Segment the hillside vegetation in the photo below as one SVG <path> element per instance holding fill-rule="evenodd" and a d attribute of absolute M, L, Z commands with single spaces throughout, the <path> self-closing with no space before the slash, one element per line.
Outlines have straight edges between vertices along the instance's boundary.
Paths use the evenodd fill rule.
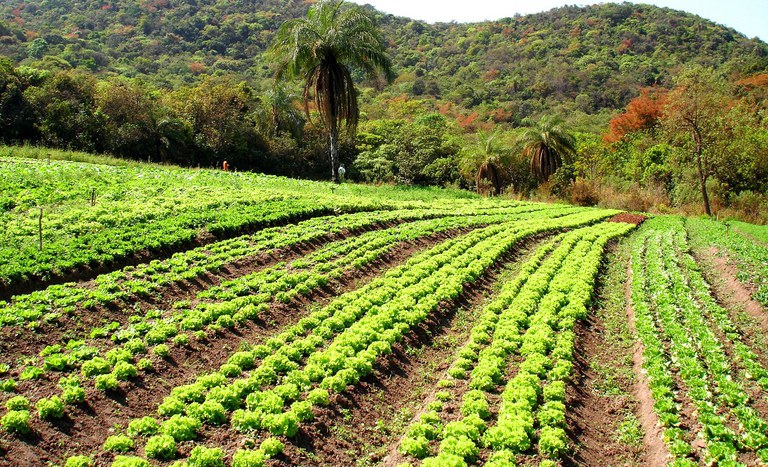
<path fill-rule="evenodd" d="M 626 3 L 559 8 L 543 13 L 474 24 L 428 24 L 367 9 L 376 19 L 397 77 L 390 84 L 352 68 L 361 112 L 356 138 L 341 137 L 338 154 L 348 178 L 359 181 L 460 187 L 537 199 L 565 199 L 575 203 L 664 212 L 669 208 L 734 216 L 753 222 L 768 222 L 764 209 L 768 187 L 768 45 L 702 18 L 670 9 Z M 0 142 L 65 148 L 186 166 L 221 167 L 225 160 L 232 168 L 305 178 L 325 178 L 328 171 L 327 137 L 313 104 L 304 115 L 300 81 L 274 80 L 274 65 L 265 53 L 278 27 L 288 19 L 305 16 L 311 2 L 132 1 L 66 2 L 32 1 L 0 4 L 0 66 Z M 550 121 L 560 121 L 562 133 L 574 137 L 574 152 L 563 155 L 563 167 L 534 174 L 530 169 L 531 148 L 524 142 L 526 130 Z M 706 136 L 698 152 L 684 113 L 705 103 Z M 695 85 L 700 91 L 691 100 L 687 88 Z"/>
<path fill-rule="evenodd" d="M 400 77 L 390 92 L 439 98 L 467 108 L 503 104 L 512 121 L 557 106 L 564 100 L 573 101 L 575 108 L 586 112 L 623 107 L 644 85 L 667 84 L 679 65 L 692 62 L 716 67 L 728 74 L 743 76 L 768 68 L 768 45 L 757 39 L 749 39 L 734 30 L 687 13 L 653 6 L 626 3 L 557 8 L 547 12 L 476 24 L 429 24 L 375 12 Z M 142 78 L 157 85 L 175 87 L 192 83 L 210 75 L 231 75 L 259 84 L 272 76 L 263 54 L 280 24 L 287 19 L 304 16 L 311 2 L 256 0 L 241 2 L 206 0 L 195 2 L 115 0 L 58 2 L 9 0 L 0 5 L 0 52 L 19 64 L 52 69 L 72 67 Z"/>

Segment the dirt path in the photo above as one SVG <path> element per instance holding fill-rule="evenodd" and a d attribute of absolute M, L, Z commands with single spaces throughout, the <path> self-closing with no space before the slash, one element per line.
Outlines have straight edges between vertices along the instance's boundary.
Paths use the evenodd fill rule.
<path fill-rule="evenodd" d="M 768 334 L 768 311 L 763 308 L 760 303 L 752 299 L 753 290 L 738 280 L 738 271 L 728 260 L 727 255 L 715 247 L 711 247 L 707 250 L 697 251 L 696 259 L 706 265 L 701 269 L 707 280 L 713 288 L 717 299 L 724 307 L 732 312 L 742 310 L 751 316 L 762 329 L 763 334 Z"/>
<path fill-rule="evenodd" d="M 638 405 L 636 414 L 644 432 L 645 460 L 646 465 L 659 466 L 666 465 L 669 458 L 669 454 L 663 442 L 662 435 L 662 430 L 657 417 L 653 409 L 654 402 L 650 391 L 647 377 L 642 367 L 644 346 L 637 339 L 632 356 L 633 370 L 636 378 L 632 393 L 638 401 Z M 635 324 L 635 313 L 631 302 L 632 267 L 630 259 L 627 269 L 627 278 L 624 291 L 629 330 L 633 335 L 637 335 Z"/>

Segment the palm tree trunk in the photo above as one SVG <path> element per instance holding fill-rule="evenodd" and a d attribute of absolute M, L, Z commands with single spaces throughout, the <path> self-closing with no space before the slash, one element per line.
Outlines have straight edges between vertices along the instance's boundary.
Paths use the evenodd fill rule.
<path fill-rule="evenodd" d="M 332 179 L 334 183 L 340 183 L 339 174 L 338 139 L 338 133 L 334 128 L 330 132 L 330 160 L 332 171 Z"/>

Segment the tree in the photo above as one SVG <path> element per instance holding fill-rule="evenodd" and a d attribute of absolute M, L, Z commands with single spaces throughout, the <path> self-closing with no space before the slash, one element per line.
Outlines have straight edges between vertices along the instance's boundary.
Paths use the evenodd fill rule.
<path fill-rule="evenodd" d="M 567 164 L 576 151 L 576 144 L 574 136 L 562 126 L 562 120 L 557 117 L 542 116 L 538 122 L 529 118 L 523 119 L 522 124 L 527 128 L 519 135 L 518 142 L 523 146 L 523 153 L 526 157 L 530 157 L 530 166 L 532 171 L 540 180 L 545 181 L 562 165 L 564 160 Z"/>
<path fill-rule="evenodd" d="M 487 132 L 480 130 L 476 136 L 476 142 L 472 145 L 468 146 L 462 151 L 461 164 L 461 170 L 465 176 L 472 174 L 475 178 L 476 188 L 479 193 L 486 191 L 489 183 L 495 195 L 500 195 L 503 187 L 505 175 L 505 169 L 512 153 L 501 144 L 499 131 Z"/>
<path fill-rule="evenodd" d="M 0 57 L 0 142 L 8 143 L 29 140 L 34 136 L 34 114 L 33 109 L 24 94 L 26 86 L 25 81 L 13 67 L 12 62 L 4 57 Z"/>
<path fill-rule="evenodd" d="M 729 133 L 725 116 L 728 112 L 729 104 L 725 81 L 715 74 L 714 70 L 696 66 L 684 70 L 677 78 L 674 88 L 670 91 L 664 113 L 663 124 L 671 139 L 677 146 L 689 150 L 696 167 L 701 194 L 706 214 L 712 216 L 706 181 L 715 173 L 717 163 L 723 156 L 718 145 L 727 139 Z"/>
<path fill-rule="evenodd" d="M 662 88 L 651 87 L 640 89 L 640 95 L 629 102 L 624 112 L 611 119 L 608 133 L 604 136 L 604 140 L 609 143 L 614 143 L 624 138 L 625 135 L 640 130 L 653 128 L 658 125 L 659 120 L 662 115 L 665 103 L 667 91 Z"/>
<path fill-rule="evenodd" d="M 385 51 L 382 38 L 373 18 L 358 7 L 343 8 L 344 1 L 322 0 L 311 8 L 306 17 L 286 21 L 277 32 L 270 53 L 277 65 L 275 79 L 300 77 L 304 79 L 304 97 L 305 111 L 309 117 L 309 101 L 313 100 L 329 139 L 331 168 L 333 181 L 339 183 L 339 169 L 338 145 L 340 129 L 345 126 L 350 135 L 354 135 L 359 117 L 356 92 L 350 68 L 360 69 L 370 77 L 376 77 L 381 71 L 390 82 L 393 77 L 391 62 Z"/>

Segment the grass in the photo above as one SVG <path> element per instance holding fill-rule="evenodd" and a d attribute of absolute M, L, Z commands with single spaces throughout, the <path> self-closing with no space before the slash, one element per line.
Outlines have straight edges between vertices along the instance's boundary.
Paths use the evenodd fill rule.
<path fill-rule="evenodd" d="M 749 237 L 751 237 L 763 243 L 768 245 L 768 225 L 758 225 L 737 221 L 730 221 L 729 224 L 734 231 L 745 234 Z"/>

